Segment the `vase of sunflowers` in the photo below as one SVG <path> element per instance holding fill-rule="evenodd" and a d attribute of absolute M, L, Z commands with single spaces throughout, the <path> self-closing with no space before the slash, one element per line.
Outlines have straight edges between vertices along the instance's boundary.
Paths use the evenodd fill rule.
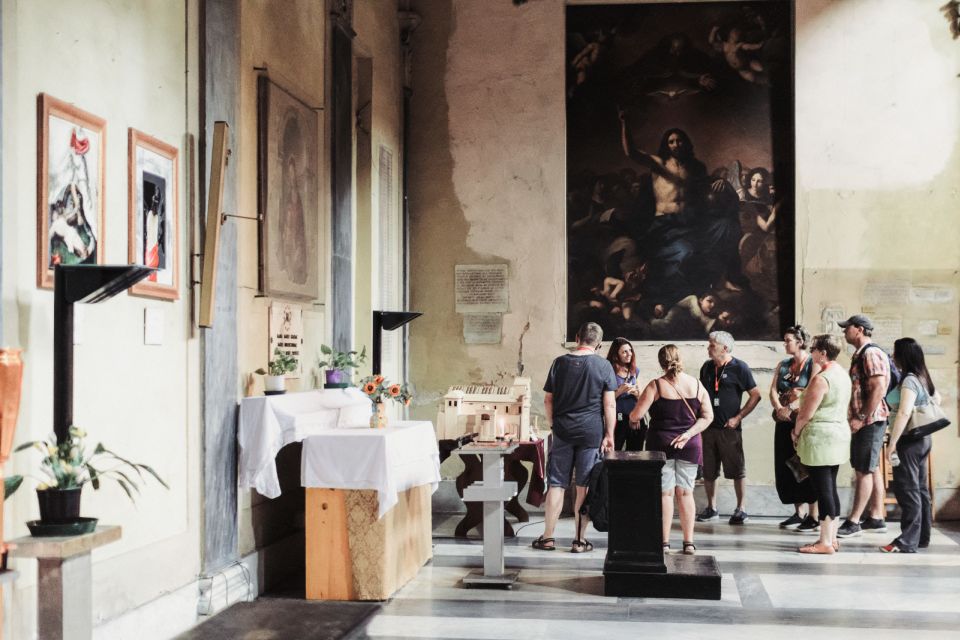
<path fill-rule="evenodd" d="M 381 374 L 362 379 L 360 388 L 363 392 L 372 402 L 372 411 L 370 421 L 370 428 L 383 428 L 387 426 L 387 417 L 385 403 L 389 399 L 408 407 L 413 396 L 406 384 L 388 382 Z"/>

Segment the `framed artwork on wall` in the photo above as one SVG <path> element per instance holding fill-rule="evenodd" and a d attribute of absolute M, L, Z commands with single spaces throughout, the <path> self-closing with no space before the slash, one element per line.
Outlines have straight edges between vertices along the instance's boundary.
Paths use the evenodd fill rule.
<path fill-rule="evenodd" d="M 179 295 L 178 149 L 135 129 L 128 130 L 128 263 L 153 267 L 158 270 L 129 289 L 131 294 L 170 300 L 177 300 Z"/>
<path fill-rule="evenodd" d="M 283 298 L 314 300 L 320 297 L 319 276 L 319 134 L 318 116 L 315 110 L 264 76 L 259 76 L 258 83 L 259 152 L 258 156 L 261 266 L 260 289 L 267 295 Z"/>
<path fill-rule="evenodd" d="M 681 2 L 566 6 L 567 295 L 567 337 L 572 340 L 581 322 L 597 321 L 608 334 L 635 340 L 705 340 L 710 331 L 724 329 L 745 340 L 778 340 L 795 319 L 793 25 L 791 0 L 735 2 Z"/>
<path fill-rule="evenodd" d="M 104 264 L 104 186 L 106 121 L 47 94 L 39 94 L 38 99 L 37 287 L 53 288 L 53 269 L 56 264 Z"/>

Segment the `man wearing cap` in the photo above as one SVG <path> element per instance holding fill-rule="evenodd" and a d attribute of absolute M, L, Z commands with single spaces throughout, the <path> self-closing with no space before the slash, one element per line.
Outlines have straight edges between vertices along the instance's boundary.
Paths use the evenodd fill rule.
<path fill-rule="evenodd" d="M 883 481 L 879 466 L 880 456 L 889 413 L 889 409 L 884 398 L 889 385 L 891 373 L 887 354 L 870 340 L 874 326 L 868 317 L 857 313 L 838 325 L 843 328 L 845 341 L 855 348 L 849 372 L 852 384 L 852 391 L 848 411 L 848 421 L 852 432 L 851 447 L 851 465 L 856 473 L 855 495 L 850 515 L 837 531 L 838 537 L 848 537 L 860 535 L 864 531 L 885 532 L 887 528 L 884 520 Z M 870 517 L 860 520 L 869 500 L 870 504 Z"/>

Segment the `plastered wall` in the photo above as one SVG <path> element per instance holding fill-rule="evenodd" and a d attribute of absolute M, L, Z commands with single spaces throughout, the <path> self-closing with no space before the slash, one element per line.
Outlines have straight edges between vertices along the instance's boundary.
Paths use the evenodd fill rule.
<path fill-rule="evenodd" d="M 134 127 L 180 149 L 180 189 L 177 196 L 181 219 L 179 235 L 180 300 L 167 302 L 122 294 L 109 301 L 80 308 L 76 325 L 74 422 L 89 431 L 91 447 L 100 442 L 135 461 L 151 464 L 170 485 L 170 491 L 148 482 L 133 505 L 113 482 L 95 491 L 88 485 L 83 492 L 82 514 L 123 528 L 123 539 L 93 553 L 93 619 L 95 625 L 194 580 L 199 568 L 199 493 L 198 340 L 190 330 L 188 261 L 187 134 L 197 135 L 197 3 L 191 0 L 159 2 L 122 1 L 4 0 L 2 45 L 3 67 L 3 344 L 24 348 L 25 372 L 16 443 L 42 438 L 52 431 L 52 291 L 36 289 L 36 94 L 44 92 L 106 119 L 105 227 L 103 248 L 108 263 L 127 263 L 127 128 Z M 8 591 L 4 638 L 30 638 L 36 635 L 36 561 L 11 560 L 21 577 Z M 33 479 L 26 479 L 23 488 L 5 504 L 5 540 L 28 534 L 24 522 L 38 517 Z M 144 309 L 156 309 L 162 317 L 163 345 L 144 345 Z M 3 472 L 39 475 L 37 452 L 14 454 Z"/>
<path fill-rule="evenodd" d="M 516 373 L 519 359 L 539 390 L 552 358 L 562 352 L 566 304 L 564 114 L 564 1 L 544 0 L 521 5 L 470 0 L 412 3 L 424 20 L 414 37 L 413 96 L 410 175 L 412 308 L 426 312 L 411 328 L 411 375 L 418 388 L 414 414 L 433 420 L 438 397 L 453 383 L 506 379 Z M 865 283 L 899 272 L 925 271 L 914 284 L 931 277 L 954 292 L 952 303 L 923 312 L 941 314 L 944 325 L 953 322 L 953 338 L 939 336 L 947 351 L 933 360 L 938 384 L 948 390 L 947 411 L 956 417 L 956 322 L 960 261 L 955 214 L 959 206 L 960 148 L 957 135 L 960 51 L 936 7 L 925 2 L 803 0 L 796 9 L 797 209 L 797 318 L 818 328 L 823 306 L 842 301 L 847 314 L 869 309 L 862 296 Z M 461 317 L 454 311 L 453 266 L 478 263 L 509 264 L 509 312 L 504 315 L 501 345 L 465 345 Z M 765 399 L 744 426 L 750 484 L 773 485 L 771 407 Z M 954 428 L 936 436 L 934 474 L 938 486 L 948 490 L 958 485 L 960 441 Z M 773 367 L 783 355 L 780 343 L 739 344 L 734 354 L 752 364 L 765 398 Z M 638 344 L 642 377 L 657 375 L 655 355 L 660 344 Z M 696 370 L 707 355 L 704 342 L 680 345 L 688 369 Z M 542 393 L 536 392 L 533 411 L 542 411 Z M 446 476 L 458 471 L 448 462 Z M 905 321 L 904 332 L 917 328 Z"/>

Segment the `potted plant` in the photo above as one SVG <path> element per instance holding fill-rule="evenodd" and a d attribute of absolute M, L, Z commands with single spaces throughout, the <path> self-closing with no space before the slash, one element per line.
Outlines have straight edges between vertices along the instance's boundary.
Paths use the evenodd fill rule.
<path fill-rule="evenodd" d="M 384 402 L 389 399 L 408 407 L 413 396 L 407 384 L 391 383 L 381 375 L 365 377 L 361 382 L 361 389 L 373 403 L 370 424 L 371 428 L 382 428 L 386 426 L 387 420 Z"/>
<path fill-rule="evenodd" d="M 350 375 L 348 369 L 356 369 L 366 360 L 365 346 L 360 352 L 354 351 L 342 352 L 336 350 L 329 346 L 322 344 L 320 348 L 324 358 L 318 360 L 317 367 L 325 369 L 325 377 L 327 385 L 344 385 L 349 382 Z"/>
<path fill-rule="evenodd" d="M 284 352 L 278 347 L 274 350 L 274 358 L 269 361 L 267 370 L 260 368 L 255 371 L 256 373 L 264 376 L 264 385 L 266 395 L 280 394 L 285 393 L 285 375 L 297 369 L 298 360 L 292 355 Z"/>
<path fill-rule="evenodd" d="M 45 440 L 22 443 L 14 451 L 36 448 L 43 456 L 40 465 L 43 476 L 37 488 L 41 525 L 67 525 L 90 520 L 80 518 L 80 497 L 83 486 L 89 482 L 95 490 L 100 488 L 102 479 L 114 480 L 132 501 L 139 490 L 139 483 L 151 476 L 163 486 L 169 488 L 160 476 L 149 466 L 131 461 L 118 455 L 100 443 L 91 451 L 84 442 L 86 432 L 71 425 L 67 438 L 59 444 L 53 434 Z M 12 476 L 9 480 L 17 483 L 21 476 Z"/>

